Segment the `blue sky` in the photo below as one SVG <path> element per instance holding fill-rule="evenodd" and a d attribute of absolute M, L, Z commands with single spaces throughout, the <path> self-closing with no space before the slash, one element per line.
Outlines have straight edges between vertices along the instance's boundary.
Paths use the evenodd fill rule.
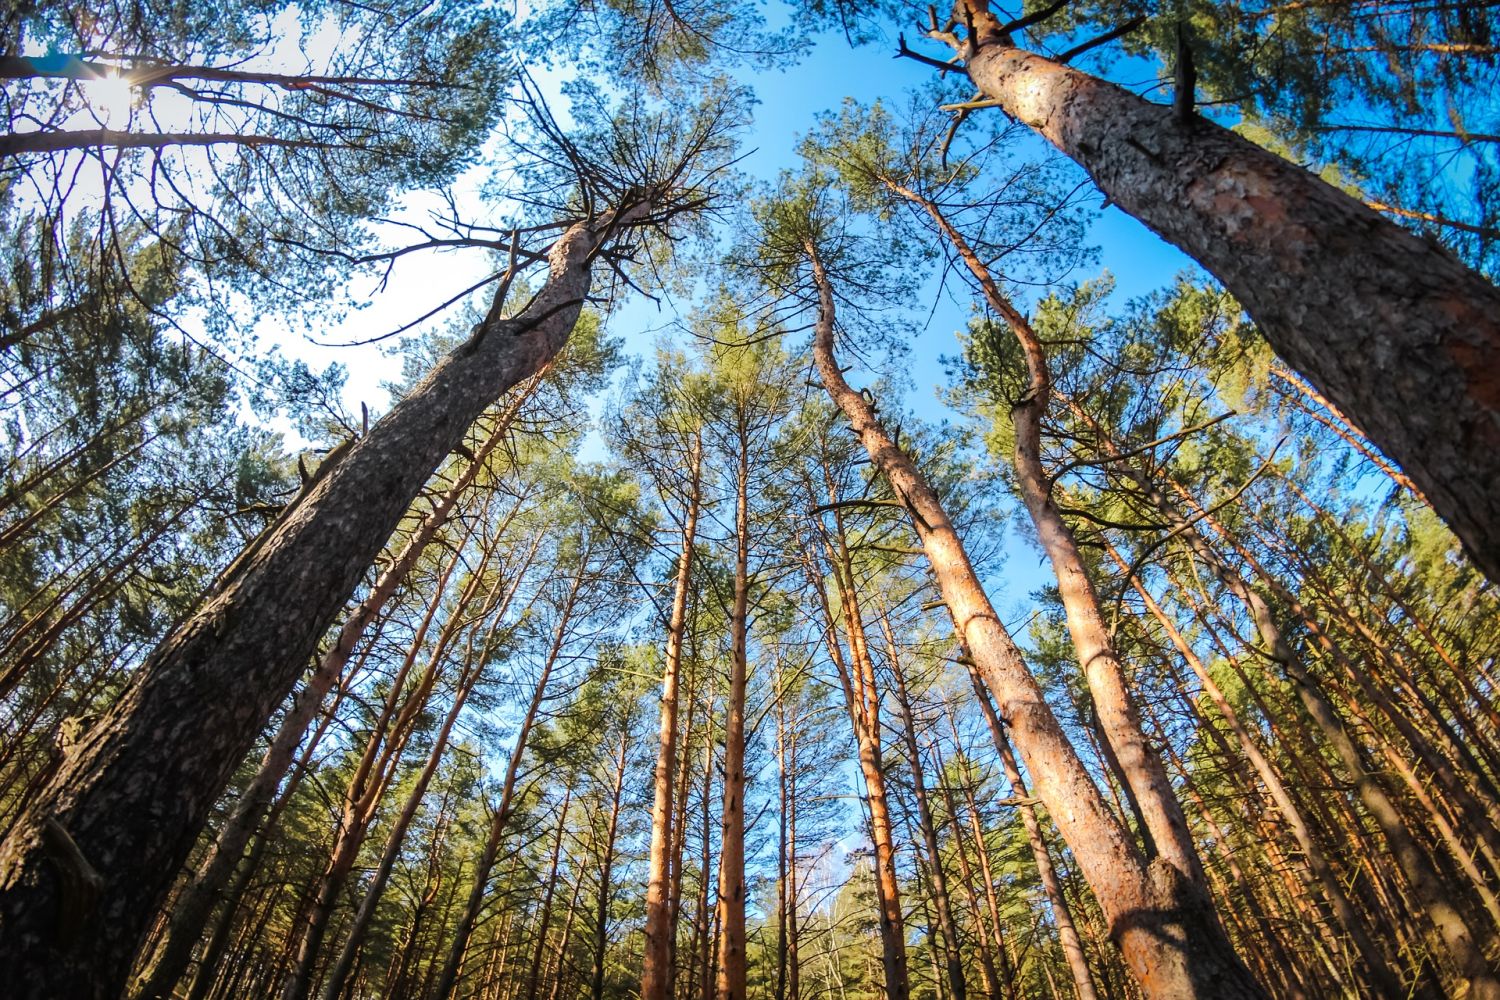
<path fill-rule="evenodd" d="M 852 48 L 840 35 L 823 36 L 806 58 L 785 69 L 740 72 L 739 77 L 754 86 L 758 99 L 741 169 L 763 180 L 797 164 L 796 145 L 821 112 L 836 109 L 847 96 L 867 104 L 881 98 L 897 107 L 905 103 L 907 90 L 925 84 L 933 71 L 913 61 L 893 59 L 893 40 Z M 384 351 L 390 344 L 351 348 L 322 347 L 314 342 L 357 341 L 384 333 L 418 317 L 485 275 L 488 262 L 479 251 L 429 254 L 400 261 L 383 291 L 369 282 L 357 283 L 350 289 L 353 300 L 364 304 L 339 324 L 318 329 L 290 329 L 283 322 L 263 324 L 259 334 L 289 355 L 319 366 L 337 360 L 350 371 L 344 407 L 357 414 L 362 402 L 378 413 L 388 404 L 380 384 L 395 377 L 400 363 Z M 1096 214 L 1089 238 L 1099 247 L 1099 267 L 1114 276 L 1119 302 L 1165 286 L 1191 261 L 1117 209 L 1110 208 Z M 954 417 L 937 398 L 944 380 L 940 357 L 957 352 L 954 332 L 964 325 L 970 309 L 961 284 L 954 282 L 935 306 L 936 282 L 929 282 L 912 305 L 912 317 L 925 322 L 915 335 L 907 366 L 914 388 L 904 402 L 922 418 L 935 422 Z M 637 297 L 618 304 L 608 326 L 630 351 L 646 354 L 694 303 L 665 299 L 658 305 Z M 1026 594 L 1051 578 L 1037 551 L 1013 537 L 1008 544 L 1007 592 L 993 594 L 1004 616 L 1015 621 L 1032 606 Z M 1145 86 L 1156 76 L 1154 69 L 1141 60 L 1117 61 L 1111 75 L 1120 80 L 1122 67 Z M 434 197 L 419 195 L 405 199 L 406 217 L 415 220 L 439 204 Z M 486 174 L 476 170 L 458 181 L 459 198 L 477 198 Z M 543 77 L 543 88 L 555 97 L 562 75 Z M 596 439 L 586 450 L 589 457 L 604 457 Z M 1075 274 L 1074 281 L 1092 277 L 1096 272 Z M 1027 138 L 1040 149 L 1043 140 Z"/>

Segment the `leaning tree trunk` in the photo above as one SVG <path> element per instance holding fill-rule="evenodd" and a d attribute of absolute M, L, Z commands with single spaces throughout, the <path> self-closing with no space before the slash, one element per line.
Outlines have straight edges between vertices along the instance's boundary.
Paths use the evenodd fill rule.
<path fill-rule="evenodd" d="M 1085 169 L 1108 199 L 1212 272 L 1245 307 L 1277 352 L 1356 422 L 1411 476 L 1490 580 L 1500 577 L 1500 291 L 1439 246 L 1408 231 L 1298 166 L 1203 118 L 1179 114 L 1079 70 L 1016 47 L 983 0 L 961 0 L 973 33 L 959 45 L 965 70 L 980 92 L 1013 117 L 1030 126 Z"/>
<path fill-rule="evenodd" d="M 881 425 L 870 402 L 848 385 L 833 354 L 834 304 L 832 285 L 814 244 L 805 246 L 821 306 L 814 333 L 814 359 L 821 381 L 909 515 L 960 636 L 998 702 L 1040 798 L 1047 807 L 1099 901 L 1112 937 L 1148 999 L 1164 998 L 1263 998 L 1264 992 L 1234 952 L 1205 893 L 1162 858 L 1148 863 L 1108 808 L 987 597 L 957 533 L 932 486 Z"/>
<path fill-rule="evenodd" d="M 549 254 L 549 279 L 524 312 L 511 320 L 488 316 L 468 342 L 454 351 L 305 492 L 220 580 L 199 610 L 163 641 L 110 712 L 93 727 L 0 846 L 0 969 L 15 998 L 115 999 L 123 989 L 133 956 L 211 809 L 263 726 L 294 685 L 320 640 L 434 469 L 461 441 L 473 421 L 507 389 L 539 370 L 565 344 L 589 292 L 591 259 L 613 225 L 577 223 L 560 237 Z"/>
<path fill-rule="evenodd" d="M 1013 464 L 1021 496 L 1055 576 L 1072 645 L 1088 685 L 1104 751 L 1119 774 L 1123 788 L 1140 818 L 1148 856 L 1157 852 L 1206 893 L 1208 884 L 1185 818 L 1157 752 L 1150 746 L 1124 667 L 1102 613 L 1096 589 L 1074 535 L 1052 496 L 1052 480 L 1042 463 L 1042 424 L 1052 396 L 1052 382 L 1044 345 L 1029 322 L 1002 291 L 990 269 L 931 199 L 888 179 L 885 185 L 927 212 L 977 282 L 985 300 L 1010 329 L 1022 351 L 1028 375 L 1027 388 L 1009 410 L 1015 433 Z"/>
<path fill-rule="evenodd" d="M 443 525 L 496 446 L 507 436 L 512 419 L 540 382 L 540 371 L 502 414 L 474 456 L 417 527 L 388 568 L 382 572 L 370 592 L 345 621 L 336 639 L 286 712 L 255 776 L 242 792 L 209 853 L 186 888 L 173 903 L 169 927 L 159 957 L 136 989 L 139 1000 L 154 1000 L 167 994 L 182 976 L 215 901 L 242 856 L 256 824 L 267 807 L 326 694 L 340 676 L 369 624 L 374 621 Z"/>

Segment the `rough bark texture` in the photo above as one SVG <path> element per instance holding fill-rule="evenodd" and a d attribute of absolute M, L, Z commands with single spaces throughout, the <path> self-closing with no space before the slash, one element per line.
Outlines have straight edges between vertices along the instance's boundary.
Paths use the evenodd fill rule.
<path fill-rule="evenodd" d="M 1265 998 L 1265 994 L 1233 951 L 1204 893 L 1163 860 L 1148 864 L 1106 806 L 1024 662 L 1023 657 L 996 614 L 937 495 L 914 464 L 883 428 L 869 401 L 847 384 L 833 355 L 834 303 L 832 285 L 813 245 L 806 246 L 819 296 L 820 314 L 815 328 L 814 359 L 823 384 L 908 512 L 957 629 L 995 698 L 1036 787 L 1101 905 L 1113 939 L 1147 998 Z"/>
<path fill-rule="evenodd" d="M 513 319 L 488 321 L 471 341 L 448 356 L 295 504 L 216 587 L 201 609 L 171 634 L 140 669 L 137 682 L 87 735 L 0 847 L 0 972 L 16 998 L 115 999 L 123 988 L 133 956 L 216 799 L 259 732 L 294 685 L 316 647 L 422 486 L 483 410 L 511 386 L 540 369 L 566 342 L 589 290 L 589 261 L 603 228 L 579 223 L 564 234 L 551 251 L 549 280 L 524 313 Z M 67 844 L 99 875 L 99 886 L 80 888 Z"/>
<path fill-rule="evenodd" d="M 1150 747 L 1124 668 L 1102 616 L 1096 590 L 1072 531 L 1052 497 L 1052 480 L 1042 463 L 1042 423 L 1050 403 L 1052 384 L 1044 346 L 1028 320 L 1010 301 L 978 254 L 931 200 L 906 187 L 887 181 L 892 190 L 926 210 L 977 282 L 985 300 L 1011 330 L 1021 348 L 1028 372 L 1028 389 L 1010 408 L 1015 437 L 1013 464 L 1024 503 L 1055 576 L 1075 654 L 1087 680 L 1103 745 L 1140 820 L 1149 855 L 1158 851 L 1191 882 L 1206 890 L 1207 882 L 1186 821 L 1158 754 Z"/>
<path fill-rule="evenodd" d="M 976 30 L 962 50 L 968 75 L 979 90 L 1081 165 L 1108 199 L 1212 272 L 1243 305 L 1278 353 L 1351 418 L 1410 475 L 1486 575 L 1500 580 L 1500 291 L 1433 242 L 1415 235 L 1299 167 L 1200 117 L 1181 118 L 1169 107 L 1155 104 L 1093 76 L 1014 46 L 982 0 L 965 0 Z"/>

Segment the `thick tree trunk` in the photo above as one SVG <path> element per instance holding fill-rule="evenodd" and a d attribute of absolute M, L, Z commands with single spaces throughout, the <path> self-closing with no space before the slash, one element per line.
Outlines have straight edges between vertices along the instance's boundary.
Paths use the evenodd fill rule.
<path fill-rule="evenodd" d="M 1124 959 L 1148 998 L 1262 998 L 1266 996 L 1231 948 L 1206 895 L 1168 862 L 1147 863 L 1105 805 L 1012 640 L 996 614 L 937 495 L 913 463 L 880 424 L 870 403 L 847 384 L 833 355 L 834 305 L 832 286 L 813 244 L 806 247 L 819 297 L 820 313 L 815 329 L 814 356 L 820 379 L 908 513 L 959 633 L 999 703 L 1042 801 L 1046 804 L 1097 897 Z"/>
<path fill-rule="evenodd" d="M 1111 201 L 1204 266 L 1241 302 L 1278 353 L 1353 420 L 1409 474 L 1487 576 L 1500 580 L 1500 342 L 1500 291 L 1439 246 L 1400 227 L 1311 173 L 1204 119 L 1175 112 L 1071 67 L 1015 47 L 983 0 L 964 0 L 975 33 L 962 46 L 966 72 L 981 92 L 1080 164 Z"/>
<path fill-rule="evenodd" d="M 657 761 L 655 769 L 646 899 L 645 946 L 642 969 L 641 1000 L 668 1000 L 671 977 L 671 941 L 675 933 L 669 897 L 671 867 L 674 773 L 677 763 L 677 726 L 679 677 L 690 588 L 692 557 L 698 519 L 701 466 L 701 439 L 695 435 L 690 457 L 690 488 L 683 528 L 671 614 L 668 627 L 663 674 Z"/>
<path fill-rule="evenodd" d="M 231 773 L 298 678 L 325 632 L 437 464 L 460 443 L 472 422 L 508 388 L 539 370 L 565 344 L 588 294 L 592 256 L 611 226 L 581 222 L 563 233 L 549 254 L 549 279 L 524 312 L 512 320 L 487 319 L 469 342 L 448 356 L 313 485 L 222 579 L 200 610 L 169 636 L 142 667 L 133 686 L 89 733 L 0 847 L 0 973 L 18 998 L 115 999 L 125 985 L 133 955 Z"/>
<path fill-rule="evenodd" d="M 733 604 L 730 617 L 731 640 L 730 686 L 727 698 L 718 890 L 719 954 L 715 989 L 717 1000 L 746 1000 L 747 976 L 746 932 L 745 833 L 744 795 L 746 786 L 745 767 L 749 571 L 748 498 L 749 475 L 748 430 L 741 414 L 738 430 L 739 447 L 736 474 L 735 556 Z"/>

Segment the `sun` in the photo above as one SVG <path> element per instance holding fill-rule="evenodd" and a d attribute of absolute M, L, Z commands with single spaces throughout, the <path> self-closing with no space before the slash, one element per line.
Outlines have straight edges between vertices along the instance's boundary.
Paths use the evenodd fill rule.
<path fill-rule="evenodd" d="M 113 70 L 107 75 L 83 80 L 81 84 L 85 98 L 90 109 L 103 126 L 112 128 L 121 127 L 129 121 L 134 99 L 131 83 Z"/>

